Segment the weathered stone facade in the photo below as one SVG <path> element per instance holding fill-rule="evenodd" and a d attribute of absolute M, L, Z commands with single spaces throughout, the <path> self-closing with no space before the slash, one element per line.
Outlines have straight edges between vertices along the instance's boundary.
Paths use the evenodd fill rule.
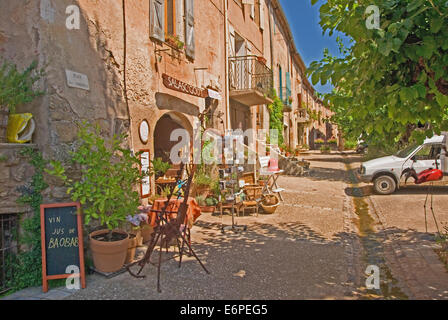
<path fill-rule="evenodd" d="M 212 89 L 222 97 L 212 101 L 214 111 L 213 126 L 221 132 L 232 127 L 229 103 L 248 115 L 247 128 L 269 129 L 269 113 L 265 103 L 247 106 L 229 101 L 228 58 L 237 53 L 230 43 L 236 36 L 244 46 L 243 54 L 264 58 L 267 66 L 274 73 L 274 87 L 278 90 L 286 84 L 280 85 L 279 66 L 284 79 L 287 71 L 291 81 L 292 110 L 285 113 L 285 133 L 290 148 L 309 141 L 312 122 L 306 123 L 302 137 L 298 136 L 297 111 L 300 107 L 299 96 L 309 107 L 316 108 L 317 101 L 313 89 L 304 75 L 305 67 L 296 49 L 284 14 L 277 0 L 260 0 L 249 6 L 237 0 L 196 0 L 172 1 L 171 26 L 166 22 L 168 1 L 140 0 L 113 1 L 107 0 L 41 0 L 37 1 L 16 0 L 0 2 L 0 57 L 16 63 L 21 70 L 35 60 L 46 70 L 46 75 L 38 85 L 47 93 L 27 105 L 18 107 L 18 112 L 33 112 L 37 127 L 32 141 L 47 159 L 64 159 L 73 147 L 80 121 L 86 121 L 99 125 L 105 137 L 124 132 L 129 134 L 128 145 L 135 151 L 149 149 L 152 157 L 165 151 L 156 149 L 158 139 L 163 131 L 157 133 L 157 124 L 168 119 L 192 133 L 197 125 L 197 118 L 210 100 L 168 88 L 163 81 L 164 74 L 202 90 Z M 89 90 L 79 89 L 68 85 L 66 69 L 88 76 Z M 64 188 L 52 179 L 51 186 L 45 193 L 45 201 L 59 201 L 65 198 Z M 74 12 L 67 9 L 74 5 L 79 9 L 80 29 L 67 28 L 67 21 Z M 144 118 L 149 122 L 149 143 L 140 142 L 138 128 Z M 1 166 L 4 181 L 15 183 L 15 176 L 24 169 L 12 170 Z M 169 32 L 185 45 L 182 49 L 164 38 Z M 163 25 L 159 31 L 155 17 L 158 13 Z M 27 170 L 24 179 L 29 176 Z"/>
<path fill-rule="evenodd" d="M 16 202 L 21 195 L 20 188 L 30 182 L 31 178 L 34 173 L 34 168 L 28 163 L 28 159 L 20 154 L 21 150 L 23 150 L 23 146 L 16 144 L 0 144 L 0 204 L 1 202 L 0 210 L 0 214 L 12 214 L 21 212 L 25 212 L 29 210 L 26 206 L 21 205 Z M 29 147 L 36 148 L 32 145 L 29 145 Z"/>

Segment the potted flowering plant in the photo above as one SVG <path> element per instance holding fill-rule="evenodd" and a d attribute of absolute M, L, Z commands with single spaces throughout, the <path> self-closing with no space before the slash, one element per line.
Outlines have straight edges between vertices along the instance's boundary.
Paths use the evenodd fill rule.
<path fill-rule="evenodd" d="M 149 241 L 153 232 L 153 227 L 150 225 L 149 216 L 151 212 L 152 208 L 151 204 L 147 206 L 139 206 L 139 210 L 140 214 L 144 214 L 146 217 L 146 219 L 140 221 L 140 225 L 139 229 L 141 234 L 142 239 L 142 243 L 145 243 Z M 155 196 L 153 201 L 154 201 L 158 198 L 160 198 L 160 196 Z"/>
<path fill-rule="evenodd" d="M 143 222 L 147 222 L 148 218 L 147 214 L 143 213 L 138 213 L 133 216 L 129 215 L 127 217 L 127 221 L 131 223 L 132 229 L 129 233 L 129 242 L 126 259 L 125 264 L 133 263 L 134 259 L 137 246 L 142 246 L 143 242 L 141 230 L 141 225 Z"/>

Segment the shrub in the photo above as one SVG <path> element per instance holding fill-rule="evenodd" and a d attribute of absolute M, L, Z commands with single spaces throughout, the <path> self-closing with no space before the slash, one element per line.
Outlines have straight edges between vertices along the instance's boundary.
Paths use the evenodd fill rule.
<path fill-rule="evenodd" d="M 350 150 L 355 149 L 357 146 L 357 142 L 355 141 L 345 141 L 344 146 L 345 149 Z"/>
<path fill-rule="evenodd" d="M 11 114 L 15 113 L 16 106 L 30 102 L 35 98 L 43 94 L 45 92 L 34 90 L 33 88 L 34 84 L 44 75 L 43 69 L 37 71 L 37 61 L 33 61 L 29 67 L 22 72 L 18 71 L 16 66 L 8 62 L 4 62 L 0 68 L 0 106 L 4 106 L 8 107 Z"/>
<path fill-rule="evenodd" d="M 101 137 L 99 126 L 94 131 L 90 125 L 85 124 L 79 129 L 78 138 L 79 146 L 76 151 L 70 153 L 71 158 L 70 162 L 80 169 L 80 177 L 77 181 L 73 180 L 66 175 L 66 170 L 59 161 L 51 161 L 54 170 L 47 170 L 47 172 L 62 179 L 67 187 L 67 194 L 70 194 L 73 201 L 79 201 L 83 206 L 85 224 L 89 224 L 92 219 L 98 220 L 101 225 L 105 225 L 110 230 L 118 228 L 128 215 L 133 215 L 138 211 L 139 201 L 139 195 L 134 186 L 141 181 L 142 177 L 139 171 L 139 159 L 131 154 L 131 151 L 121 147 L 127 135 L 115 136 L 107 142 Z"/>

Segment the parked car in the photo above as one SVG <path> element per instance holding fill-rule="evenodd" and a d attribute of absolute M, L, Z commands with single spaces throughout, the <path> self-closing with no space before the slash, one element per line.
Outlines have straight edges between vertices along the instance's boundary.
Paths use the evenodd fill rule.
<path fill-rule="evenodd" d="M 413 168 L 417 174 L 427 169 L 441 167 L 440 158 L 442 147 L 446 142 L 443 136 L 435 136 L 429 139 L 426 139 L 422 145 L 411 145 L 393 155 L 372 160 L 362 163 L 361 167 L 358 172 L 360 180 L 367 183 L 373 183 L 375 192 L 379 194 L 386 195 L 394 193 L 400 186 L 403 171 L 409 168 Z"/>

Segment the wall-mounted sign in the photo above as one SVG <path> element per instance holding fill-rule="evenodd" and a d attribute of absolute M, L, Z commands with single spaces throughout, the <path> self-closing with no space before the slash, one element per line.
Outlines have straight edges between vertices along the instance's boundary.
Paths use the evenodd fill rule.
<path fill-rule="evenodd" d="M 151 190 L 150 187 L 150 178 L 149 174 L 150 164 L 150 150 L 140 150 L 141 155 L 140 156 L 140 173 L 149 173 L 142 179 L 140 187 L 141 195 L 142 198 L 148 198 L 150 195 Z"/>
<path fill-rule="evenodd" d="M 204 98 L 208 97 L 208 93 L 207 89 L 203 89 L 190 85 L 165 74 L 162 74 L 163 82 L 166 87 L 173 90 L 181 92 L 187 94 L 199 97 Z"/>
<path fill-rule="evenodd" d="M 87 75 L 68 70 L 65 70 L 67 79 L 67 85 L 70 87 L 77 88 L 85 90 L 90 90 L 89 85 L 89 81 Z"/>
<path fill-rule="evenodd" d="M 210 98 L 218 100 L 222 100 L 222 97 L 220 93 L 214 90 L 210 89 L 208 89 L 208 95 Z"/>
<path fill-rule="evenodd" d="M 85 289 L 85 279 L 84 256 L 82 222 L 79 203 L 65 203 L 61 204 L 44 204 L 40 206 L 41 220 L 41 236 L 43 289 L 44 293 L 48 291 L 48 280 L 71 278 L 76 277 L 80 277 L 81 286 Z"/>
<path fill-rule="evenodd" d="M 147 144 L 147 143 L 149 139 L 149 125 L 146 119 L 145 119 L 140 123 L 139 130 L 139 135 L 140 139 L 143 144 Z"/>

